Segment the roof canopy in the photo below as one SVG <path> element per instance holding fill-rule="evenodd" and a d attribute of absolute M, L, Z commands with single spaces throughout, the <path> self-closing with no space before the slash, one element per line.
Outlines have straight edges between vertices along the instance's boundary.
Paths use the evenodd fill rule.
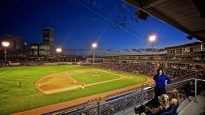
<path fill-rule="evenodd" d="M 187 37 L 189 39 L 191 39 L 193 37 L 197 38 L 197 39 L 202 41 L 205 42 L 205 0 L 123 0 L 126 2 L 129 4 L 130 4 L 142 11 L 150 15 L 152 15 L 169 24 L 177 28 L 191 36 Z"/>

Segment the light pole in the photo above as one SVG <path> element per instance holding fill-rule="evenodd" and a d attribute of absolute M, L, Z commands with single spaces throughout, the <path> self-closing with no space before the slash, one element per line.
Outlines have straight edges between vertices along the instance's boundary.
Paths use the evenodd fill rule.
<path fill-rule="evenodd" d="M 153 49 L 154 51 L 153 44 L 156 39 L 156 35 L 151 35 L 150 37 L 149 35 L 149 40 L 152 44 L 152 55 L 153 53 Z"/>
<path fill-rule="evenodd" d="M 156 63 L 154 61 L 154 57 L 153 53 L 154 49 L 153 44 L 156 39 L 156 35 L 150 35 L 149 38 L 149 40 L 152 44 L 152 51 L 153 61 L 155 65 L 154 68 L 155 71 L 157 67 L 156 68 Z"/>
<path fill-rule="evenodd" d="M 60 61 L 60 53 L 62 52 L 62 48 L 56 48 L 56 51 L 58 55 L 58 61 Z"/>
<path fill-rule="evenodd" d="M 3 41 L 2 44 L 3 48 L 4 46 L 4 50 L 5 56 L 4 54 L 5 62 L 7 60 L 6 53 L 7 55 L 7 51 L 6 48 L 11 44 L 9 42 L 5 41 Z"/>
<path fill-rule="evenodd" d="M 92 43 L 93 53 L 93 65 L 95 61 L 95 50 L 98 46 L 98 44 L 96 43 Z"/>

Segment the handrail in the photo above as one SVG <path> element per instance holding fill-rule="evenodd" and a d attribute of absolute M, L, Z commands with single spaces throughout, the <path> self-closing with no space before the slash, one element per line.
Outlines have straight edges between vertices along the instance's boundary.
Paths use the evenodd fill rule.
<path fill-rule="evenodd" d="M 205 79 L 196 79 L 199 81 L 205 81 Z"/>
<path fill-rule="evenodd" d="M 188 81 L 196 79 L 197 78 L 190 78 L 188 79 L 187 79 L 173 83 L 169 84 L 166 85 L 169 86 L 177 84 Z"/>

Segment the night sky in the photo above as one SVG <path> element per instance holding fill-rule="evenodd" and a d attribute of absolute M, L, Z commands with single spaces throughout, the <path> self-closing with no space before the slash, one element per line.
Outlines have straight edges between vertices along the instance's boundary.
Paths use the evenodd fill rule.
<path fill-rule="evenodd" d="M 106 49 L 128 49 L 147 48 L 151 47 L 151 46 L 147 39 L 149 35 L 153 34 L 157 34 L 157 40 L 154 46 L 158 48 L 162 48 L 168 46 L 182 44 L 191 42 L 196 41 L 195 39 L 190 41 L 185 37 L 188 35 L 175 28 L 153 17 L 149 17 L 146 21 L 138 19 L 134 14 L 137 9 L 127 4 L 120 0 L 0 0 L 0 36 L 6 34 L 10 34 L 16 36 L 21 36 L 26 42 L 31 43 L 42 43 L 42 29 L 45 27 L 51 27 L 55 29 L 55 42 L 57 45 L 61 45 L 65 48 L 74 49 L 85 49 L 90 48 L 90 43 L 97 41 L 99 45 L 99 48 Z"/>

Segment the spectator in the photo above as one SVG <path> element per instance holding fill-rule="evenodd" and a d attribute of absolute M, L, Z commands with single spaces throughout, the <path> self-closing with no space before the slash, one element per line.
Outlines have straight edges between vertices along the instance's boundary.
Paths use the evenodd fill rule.
<path fill-rule="evenodd" d="M 162 113 L 167 111 L 169 106 L 169 99 L 168 101 L 169 98 L 167 94 L 161 94 L 163 95 L 159 96 L 159 99 L 158 99 L 160 103 L 160 105 L 156 108 L 152 108 L 148 106 L 145 107 L 145 112 L 149 114 L 150 113 L 156 115 L 160 115 Z"/>
<path fill-rule="evenodd" d="M 174 89 L 173 90 L 169 92 L 171 97 L 170 102 L 170 107 L 171 105 L 178 106 L 179 106 L 179 104 L 180 100 L 178 99 L 180 99 L 179 96 L 178 90 Z"/>
<path fill-rule="evenodd" d="M 162 69 L 158 69 L 157 74 L 153 77 L 155 78 L 153 78 L 156 84 L 155 87 L 155 99 L 158 95 L 159 96 L 163 94 L 166 94 L 166 90 L 165 86 L 166 80 L 169 85 L 171 83 L 171 79 L 165 74 L 163 73 Z"/>
<path fill-rule="evenodd" d="M 179 100 L 180 102 L 179 97 L 179 95 L 178 90 L 174 89 L 173 90 L 169 92 L 170 96 L 171 100 L 170 98 L 169 104 L 169 108 L 168 106 L 167 111 L 165 111 L 160 115 L 177 115 L 177 108 L 179 105 Z"/>

